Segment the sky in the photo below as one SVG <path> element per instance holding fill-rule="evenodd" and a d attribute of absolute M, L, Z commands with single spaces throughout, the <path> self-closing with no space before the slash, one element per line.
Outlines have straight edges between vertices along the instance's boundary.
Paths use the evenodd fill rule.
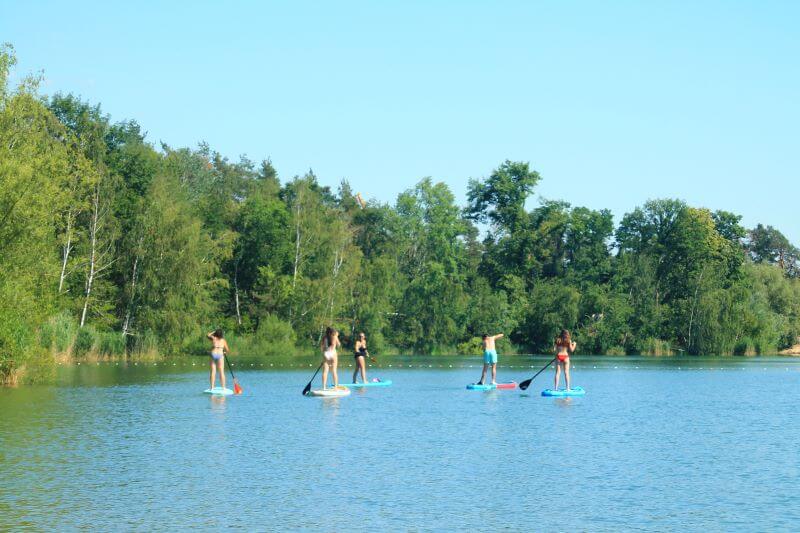
<path fill-rule="evenodd" d="M 18 59 L 13 79 L 43 71 L 45 94 L 72 93 L 100 106 L 113 120 L 136 119 L 154 143 L 195 147 L 201 140 L 232 160 L 270 158 L 284 181 L 313 168 L 321 183 L 335 188 L 344 177 L 367 198 L 388 202 L 426 176 L 447 183 L 463 204 L 469 178 L 483 178 L 506 159 L 526 161 L 543 176 L 531 207 L 541 198 L 565 200 L 576 206 L 613 210 L 616 219 L 652 198 L 680 198 L 695 206 L 738 212 L 746 225 L 771 224 L 800 245 L 800 218 L 796 214 L 800 193 L 800 2 L 754 1 L 551 1 L 285 1 L 57 2 L 0 0 L 0 41 L 13 43 Z"/>

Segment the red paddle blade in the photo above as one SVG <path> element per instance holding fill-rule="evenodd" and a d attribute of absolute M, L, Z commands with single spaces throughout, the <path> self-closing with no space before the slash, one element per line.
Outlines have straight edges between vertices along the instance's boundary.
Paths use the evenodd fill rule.
<path fill-rule="evenodd" d="M 239 382 L 235 382 L 234 385 L 234 394 L 238 395 L 241 394 L 242 394 L 243 391 L 241 387 L 238 383 Z"/>

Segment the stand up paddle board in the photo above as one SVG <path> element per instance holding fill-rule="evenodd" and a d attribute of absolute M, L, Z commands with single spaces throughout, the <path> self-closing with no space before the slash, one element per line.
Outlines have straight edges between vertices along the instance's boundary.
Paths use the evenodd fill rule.
<path fill-rule="evenodd" d="M 480 390 L 484 391 L 491 390 L 506 390 L 515 389 L 517 385 L 516 382 L 507 382 L 509 383 L 489 384 L 479 384 L 475 383 L 467 385 L 467 390 Z"/>
<path fill-rule="evenodd" d="M 560 389 L 556 390 L 550 389 L 546 389 L 542 391 L 541 395 L 547 397 L 559 397 L 580 396 L 584 396 L 587 392 L 581 387 L 576 387 L 571 389 Z"/>
<path fill-rule="evenodd" d="M 323 389 L 311 390 L 308 394 L 309 396 L 320 397 L 342 397 L 350 395 L 351 393 L 350 389 L 341 385 L 337 388 Z"/>
<path fill-rule="evenodd" d="M 384 387 L 392 385 L 392 380 L 374 380 L 364 383 L 348 383 L 340 384 L 340 386 L 351 388 L 376 387 Z"/>
<path fill-rule="evenodd" d="M 224 396 L 233 395 L 234 391 L 230 389 L 221 387 L 215 387 L 211 389 L 207 389 L 203 391 L 206 394 Z"/>

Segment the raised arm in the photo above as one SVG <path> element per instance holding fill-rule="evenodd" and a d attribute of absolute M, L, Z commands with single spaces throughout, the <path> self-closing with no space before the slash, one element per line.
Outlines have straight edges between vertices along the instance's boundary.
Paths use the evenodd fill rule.
<path fill-rule="evenodd" d="M 575 341 L 572 341 L 570 345 L 570 352 L 574 352 L 576 348 L 577 345 Z"/>
<path fill-rule="evenodd" d="M 213 339 L 213 334 L 214 332 L 212 331 L 207 334 L 207 338 L 211 340 Z"/>
<path fill-rule="evenodd" d="M 495 340 L 505 337 L 503 333 L 499 333 L 501 334 L 494 335 L 493 338 Z"/>

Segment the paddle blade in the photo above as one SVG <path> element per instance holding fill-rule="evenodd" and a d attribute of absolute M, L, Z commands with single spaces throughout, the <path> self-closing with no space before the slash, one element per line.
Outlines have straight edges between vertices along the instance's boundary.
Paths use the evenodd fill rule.
<path fill-rule="evenodd" d="M 234 393 L 235 395 L 239 395 L 242 394 L 243 391 L 240 385 L 235 380 L 234 385 Z"/>
<path fill-rule="evenodd" d="M 310 392 L 312 383 L 310 381 L 303 390 L 302 395 L 305 396 Z"/>
<path fill-rule="evenodd" d="M 524 381 L 519 384 L 519 388 L 522 390 L 527 390 L 527 389 L 530 385 L 532 381 L 532 379 L 529 379 Z"/>

